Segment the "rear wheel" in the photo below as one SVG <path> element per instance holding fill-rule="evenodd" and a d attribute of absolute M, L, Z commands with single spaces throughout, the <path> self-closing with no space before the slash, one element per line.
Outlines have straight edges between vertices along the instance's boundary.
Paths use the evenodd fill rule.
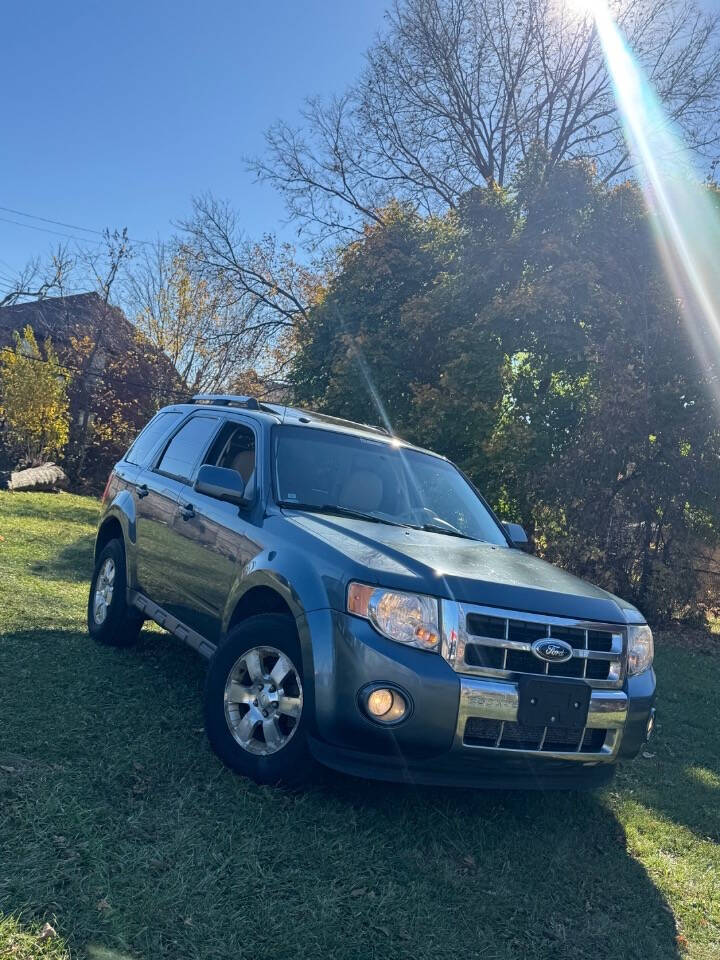
<path fill-rule="evenodd" d="M 213 750 L 229 767 L 259 783 L 295 785 L 306 779 L 312 768 L 305 732 L 306 721 L 300 653 L 294 623 L 287 616 L 267 614 L 250 618 L 232 630 L 213 656 L 209 666 L 205 688 L 204 709 L 206 731 Z"/>
<path fill-rule="evenodd" d="M 133 608 L 128 606 L 126 598 L 126 577 L 125 554 L 122 543 L 116 539 L 109 542 L 103 549 L 97 559 L 91 582 L 87 616 L 89 633 L 95 640 L 106 645 L 121 647 L 133 644 L 137 639 L 143 624 L 143 618 Z"/>

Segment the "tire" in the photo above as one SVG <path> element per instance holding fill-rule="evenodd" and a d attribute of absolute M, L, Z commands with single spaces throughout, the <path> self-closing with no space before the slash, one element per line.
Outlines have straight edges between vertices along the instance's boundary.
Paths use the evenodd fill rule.
<path fill-rule="evenodd" d="M 88 602 L 87 617 L 89 634 L 96 640 L 104 645 L 119 647 L 127 647 L 136 642 L 143 624 L 143 617 L 128 606 L 126 599 L 126 576 L 125 551 L 121 541 L 114 539 L 105 546 L 97 558 L 91 582 Z M 105 603 L 96 603 L 98 591 L 104 591 Z"/>
<path fill-rule="evenodd" d="M 294 623 L 290 618 L 275 613 L 253 616 L 232 629 L 214 654 L 208 668 L 204 696 L 205 729 L 213 750 L 229 768 L 261 784 L 296 786 L 306 781 L 311 774 L 313 763 L 307 744 L 307 701 L 304 697 L 300 650 Z"/>

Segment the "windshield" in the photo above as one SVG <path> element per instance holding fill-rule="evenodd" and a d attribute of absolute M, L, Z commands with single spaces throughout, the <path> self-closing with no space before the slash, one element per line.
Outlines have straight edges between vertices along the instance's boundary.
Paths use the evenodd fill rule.
<path fill-rule="evenodd" d="M 413 527 L 507 546 L 507 542 L 493 517 L 470 485 L 452 464 L 435 456 L 395 446 L 385 442 L 325 430 L 287 425 L 274 428 L 274 476 L 276 497 L 282 506 L 359 517 L 374 521 Z"/>

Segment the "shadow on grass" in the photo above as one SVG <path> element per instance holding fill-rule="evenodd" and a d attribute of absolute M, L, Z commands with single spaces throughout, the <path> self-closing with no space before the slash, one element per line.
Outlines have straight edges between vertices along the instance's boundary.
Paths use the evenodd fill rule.
<path fill-rule="evenodd" d="M 95 533 L 83 536 L 63 546 L 46 560 L 29 564 L 29 571 L 35 575 L 55 580 L 62 580 L 70 582 L 90 581 L 93 567 L 93 550 L 95 539 Z"/>
<path fill-rule="evenodd" d="M 570 959 L 676 957 L 676 929 L 668 906 L 641 866 L 627 854 L 623 829 L 600 795 L 489 793 L 384 785 L 326 773 L 302 793 L 263 788 L 230 774 L 210 752 L 202 730 L 201 701 L 205 664 L 168 637 L 147 631 L 133 651 L 97 647 L 81 634 L 54 632 L 9 634 L 0 645 L 0 672 L 12 669 L 13 680 L 0 701 L 0 909 L 37 921 L 49 919 L 79 955 L 167 958 L 366 958 L 409 957 L 422 960 L 457 957 Z"/>

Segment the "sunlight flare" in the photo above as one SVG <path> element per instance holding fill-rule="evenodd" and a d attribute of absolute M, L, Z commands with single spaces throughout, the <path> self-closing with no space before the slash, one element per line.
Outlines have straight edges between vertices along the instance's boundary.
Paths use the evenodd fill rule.
<path fill-rule="evenodd" d="M 720 353 L 720 282 L 718 278 L 717 253 L 720 248 L 720 206 L 712 188 L 700 181 L 689 152 L 673 126 L 650 82 L 636 61 L 611 13 L 606 0 L 568 0 L 592 13 L 611 76 L 630 154 L 635 160 L 652 219 L 658 247 L 668 276 L 682 309 L 688 331 L 698 356 L 714 384 L 715 399 L 720 406 L 720 386 L 717 378 Z"/>

